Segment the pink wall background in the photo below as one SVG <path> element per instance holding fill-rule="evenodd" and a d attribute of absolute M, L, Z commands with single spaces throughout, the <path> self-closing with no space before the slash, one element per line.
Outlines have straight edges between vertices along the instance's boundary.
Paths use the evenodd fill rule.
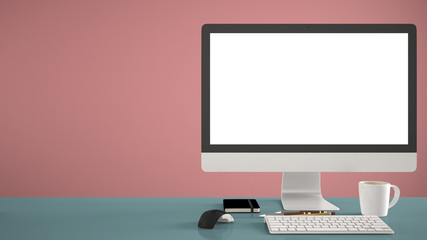
<path fill-rule="evenodd" d="M 413 173 L 323 173 L 324 196 L 357 196 L 357 181 L 362 180 L 385 180 L 400 186 L 403 196 L 427 196 L 426 130 L 427 126 L 426 71 L 427 57 L 427 1 L 365 0 L 354 1 L 338 0 L 323 1 L 313 0 L 253 0 L 231 1 L 184 0 L 178 1 L 153 0 L 149 1 L 87 1 L 29 1 L 3 0 L 0 4 L 0 197 L 34 197 L 73 196 L 90 197 L 221 196 L 259 197 L 280 196 L 281 173 L 205 173 L 201 171 L 200 154 L 201 25 L 205 23 L 414 23 L 418 27 L 418 170 Z"/>

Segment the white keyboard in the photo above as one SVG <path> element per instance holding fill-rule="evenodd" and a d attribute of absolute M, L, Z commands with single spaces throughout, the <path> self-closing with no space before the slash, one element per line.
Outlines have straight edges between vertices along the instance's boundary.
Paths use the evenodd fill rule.
<path fill-rule="evenodd" d="M 351 215 L 327 215 L 307 216 L 297 215 L 299 216 L 273 215 L 266 215 L 264 219 L 271 234 L 394 234 L 394 231 L 377 216 Z"/>

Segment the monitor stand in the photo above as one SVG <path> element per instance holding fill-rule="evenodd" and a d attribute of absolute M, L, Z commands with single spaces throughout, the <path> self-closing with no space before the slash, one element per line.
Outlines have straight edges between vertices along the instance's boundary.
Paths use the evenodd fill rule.
<path fill-rule="evenodd" d="M 282 184 L 281 197 L 282 205 L 285 210 L 339 210 L 339 208 L 327 201 L 323 198 L 321 193 L 320 176 L 320 172 L 283 172 Z"/>

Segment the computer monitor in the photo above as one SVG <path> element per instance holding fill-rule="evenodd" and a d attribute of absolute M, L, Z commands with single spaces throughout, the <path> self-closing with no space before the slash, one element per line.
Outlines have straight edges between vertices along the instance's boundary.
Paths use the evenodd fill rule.
<path fill-rule="evenodd" d="M 287 210 L 339 210 L 336 206 L 323 199 L 320 186 L 320 172 L 410 172 L 416 169 L 417 155 L 416 118 L 416 27 L 411 24 L 207 24 L 202 27 L 202 170 L 209 172 L 283 172 L 282 193 L 281 197 L 283 208 Z"/>

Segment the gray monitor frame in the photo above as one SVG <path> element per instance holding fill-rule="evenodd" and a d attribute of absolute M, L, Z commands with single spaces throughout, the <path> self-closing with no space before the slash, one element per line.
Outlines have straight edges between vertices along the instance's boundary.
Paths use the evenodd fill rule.
<path fill-rule="evenodd" d="M 417 95 L 417 82 L 416 77 L 417 67 L 416 44 L 416 27 L 412 24 L 205 24 L 202 28 L 202 152 L 416 152 L 417 148 L 417 105 L 416 101 Z M 408 62 L 409 66 L 408 71 L 408 78 L 409 82 L 408 89 L 409 93 L 408 106 L 408 145 L 216 145 L 210 144 L 210 33 L 408 33 Z"/>

